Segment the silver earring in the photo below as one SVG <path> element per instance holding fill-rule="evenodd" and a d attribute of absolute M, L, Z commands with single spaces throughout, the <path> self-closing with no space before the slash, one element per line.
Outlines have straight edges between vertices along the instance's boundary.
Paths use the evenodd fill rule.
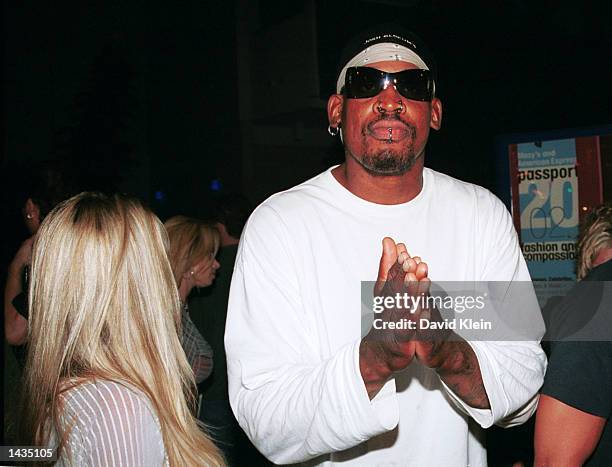
<path fill-rule="evenodd" d="M 334 137 L 338 135 L 339 131 L 339 127 L 338 126 L 332 127 L 330 124 L 328 127 L 328 133 L 332 136 Z"/>
<path fill-rule="evenodd" d="M 28 213 L 27 212 L 26 217 L 27 219 L 31 219 L 33 218 L 32 214 Z"/>

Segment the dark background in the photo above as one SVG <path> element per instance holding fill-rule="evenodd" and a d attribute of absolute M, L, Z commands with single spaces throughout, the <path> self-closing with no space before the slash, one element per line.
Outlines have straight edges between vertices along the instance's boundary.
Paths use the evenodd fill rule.
<path fill-rule="evenodd" d="M 326 131 L 325 102 L 334 87 L 336 62 L 344 41 L 358 29 L 371 23 L 392 20 L 402 23 L 422 36 L 434 51 L 439 65 L 438 93 L 444 104 L 443 129 L 431 138 L 426 160 L 431 167 L 494 189 L 495 137 L 509 133 L 596 126 L 612 123 L 610 112 L 612 73 L 610 58 L 612 8 L 608 2 L 530 1 L 484 2 L 406 0 L 334 1 L 300 0 L 288 2 L 242 0 L 233 2 L 182 2 L 178 5 L 159 2 L 113 1 L 44 5 L 37 2 L 4 3 L 2 19 L 4 32 L 3 95 L 5 124 L 2 165 L 11 172 L 14 164 L 60 156 L 80 170 L 91 186 L 116 187 L 148 199 L 163 217 L 179 210 L 201 210 L 215 194 L 210 189 L 212 179 L 221 181 L 221 191 L 244 190 L 254 202 L 317 173 L 343 156 Z"/>
<path fill-rule="evenodd" d="M 2 272 L 26 233 L 22 227 L 20 190 L 29 162 L 55 158 L 65 162 L 81 188 L 126 191 L 147 200 L 162 218 L 181 213 L 205 216 L 218 195 L 241 190 L 255 203 L 312 176 L 342 159 L 341 146 L 327 134 L 326 100 L 334 88 L 336 62 L 344 41 L 359 29 L 376 22 L 396 21 L 419 34 L 434 52 L 439 66 L 438 94 L 444 105 L 443 130 L 431 136 L 426 161 L 431 168 L 497 190 L 495 140 L 505 134 L 611 125 L 612 69 L 610 55 L 612 43 L 612 5 L 603 1 L 534 0 L 490 1 L 299 0 L 295 1 L 157 2 L 109 0 L 77 3 L 4 2 L 2 9 L 3 53 L 3 142 L 1 158 L 5 241 L 2 248 Z"/>

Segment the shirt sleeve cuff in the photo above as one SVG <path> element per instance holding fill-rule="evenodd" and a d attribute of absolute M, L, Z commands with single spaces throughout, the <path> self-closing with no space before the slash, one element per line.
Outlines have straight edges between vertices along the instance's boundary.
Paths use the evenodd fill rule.
<path fill-rule="evenodd" d="M 354 380 L 351 386 L 354 390 L 353 399 L 358 402 L 358 406 L 362 414 L 362 419 L 367 422 L 363 424 L 360 435 L 364 440 L 372 437 L 378 434 L 391 430 L 396 427 L 399 421 L 399 405 L 397 400 L 395 379 L 393 378 L 386 382 L 381 389 L 372 400 L 370 400 L 360 371 L 359 358 L 359 352 L 360 342 L 358 341 L 354 346 L 352 354 L 353 362 L 353 372 Z"/>
<path fill-rule="evenodd" d="M 495 421 L 494 412 L 496 405 L 496 399 L 497 395 L 494 382 L 496 377 L 485 355 L 485 351 L 480 347 L 478 342 L 467 342 L 472 348 L 477 358 L 479 365 L 483 383 L 488 397 L 491 409 L 481 409 L 472 407 L 464 401 L 457 395 L 442 381 L 441 382 L 445 391 L 453 403 L 465 413 L 470 416 L 483 428 L 487 428 L 493 425 Z"/>

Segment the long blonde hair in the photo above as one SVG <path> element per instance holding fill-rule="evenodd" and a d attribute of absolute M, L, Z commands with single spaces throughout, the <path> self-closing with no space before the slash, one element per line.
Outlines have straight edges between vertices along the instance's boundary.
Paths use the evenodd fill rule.
<path fill-rule="evenodd" d="M 164 223 L 168 234 L 170 243 L 169 250 L 169 258 L 174 276 L 178 285 L 183 275 L 196 264 L 209 256 L 214 257 L 219 247 L 220 241 L 220 235 L 217 229 L 212 225 L 200 220 L 184 216 L 176 216 L 169 219 Z"/>
<path fill-rule="evenodd" d="M 93 193 L 82 193 L 57 206 L 41 225 L 33 250 L 30 297 L 29 349 L 25 373 L 26 389 L 24 410 L 25 434 L 29 445 L 47 446 L 50 422 L 60 438 L 60 451 L 66 443 L 68 431 L 60 422 L 62 411 L 60 396 L 67 384 L 72 386 L 99 378 L 128 383 L 142 391 L 149 399 L 158 417 L 166 451 L 170 465 L 225 465 L 216 447 L 199 428 L 191 410 L 195 403 L 195 382 L 178 337 L 180 330 L 180 303 L 167 255 L 167 238 L 160 220 L 136 200 Z"/>
<path fill-rule="evenodd" d="M 583 279 L 593 267 L 593 262 L 602 248 L 612 248 L 612 203 L 608 202 L 593 209 L 586 217 L 582 225 L 578 245 L 577 276 L 579 280 Z"/>

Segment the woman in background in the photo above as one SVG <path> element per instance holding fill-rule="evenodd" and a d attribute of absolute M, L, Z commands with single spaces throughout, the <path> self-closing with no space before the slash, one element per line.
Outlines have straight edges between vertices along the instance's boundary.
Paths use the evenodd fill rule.
<path fill-rule="evenodd" d="M 180 322 L 180 303 L 166 251 L 167 239 L 164 227 L 158 219 L 135 200 L 89 193 L 82 193 L 60 204 L 42 223 L 34 244 L 29 299 L 30 306 L 29 349 L 25 372 L 24 440 L 27 445 L 58 447 L 59 464 L 70 465 L 153 466 L 224 465 L 216 447 L 199 428 L 193 414 L 195 382 L 179 340 Z"/>
<path fill-rule="evenodd" d="M 32 245 L 41 222 L 54 206 L 71 195 L 71 190 L 67 185 L 63 169 L 60 163 L 56 161 L 44 161 L 29 168 L 21 176 L 17 174 L 18 186 L 15 195 L 21 205 L 21 210 L 24 224 L 30 236 L 23 242 L 8 267 L 4 299 L 4 312 L 5 336 L 7 343 L 12 345 L 20 365 L 25 358 L 25 344 L 27 336 L 27 306 L 25 296 L 29 266 L 31 259 Z"/>
<path fill-rule="evenodd" d="M 211 374 L 213 367 L 213 353 L 211 347 L 202 336 L 190 318 L 187 301 L 189 294 L 194 287 L 206 287 L 211 285 L 214 281 L 219 264 L 215 259 L 219 246 L 219 233 L 214 227 L 202 221 L 184 216 L 175 216 L 166 221 L 165 225 L 168 235 L 170 244 L 169 251 L 169 259 L 177 286 L 182 307 L 181 317 L 183 330 L 182 343 L 189 362 L 194 372 L 197 384 L 201 382 Z"/>

